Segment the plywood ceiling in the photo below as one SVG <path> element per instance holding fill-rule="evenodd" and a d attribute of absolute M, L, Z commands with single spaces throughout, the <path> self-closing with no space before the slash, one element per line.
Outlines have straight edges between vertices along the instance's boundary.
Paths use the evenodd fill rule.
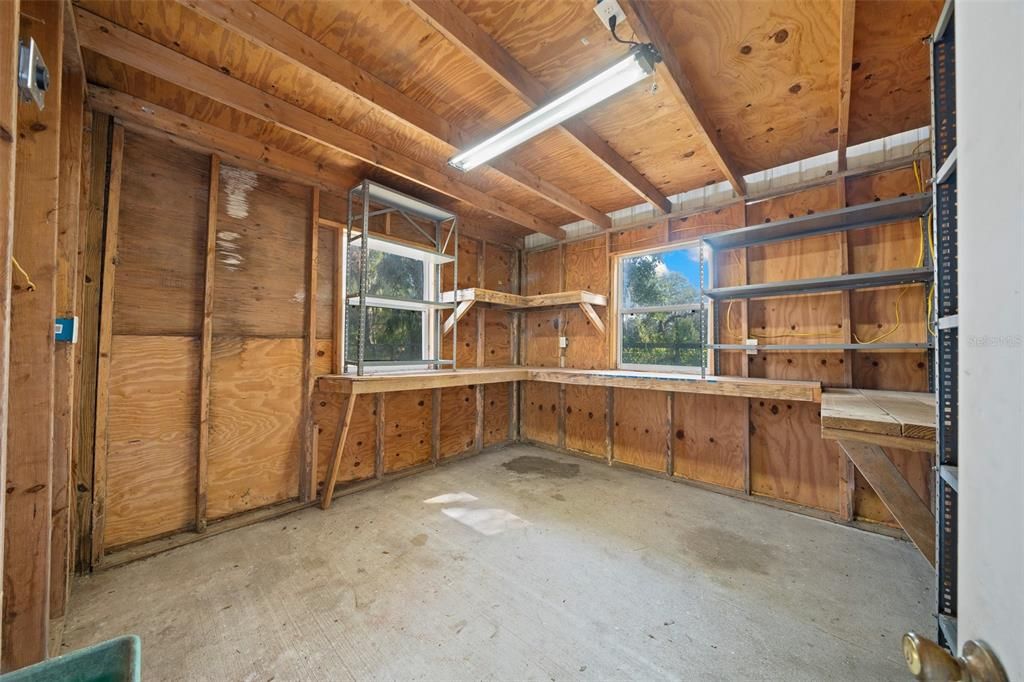
<path fill-rule="evenodd" d="M 374 176 L 458 210 L 482 225 L 521 234 L 527 231 L 520 214 L 549 226 L 573 222 L 589 211 L 605 213 L 641 202 L 640 193 L 575 137 L 564 129 L 551 130 L 505 156 L 518 169 L 484 168 L 462 175 L 445 164 L 456 148 L 491 133 L 532 109 L 528 101 L 422 15 L 421 0 L 309 1 L 294 0 L 235 0 L 226 5 L 203 0 L 75 0 L 80 11 L 141 36 L 155 46 L 167 48 L 291 104 L 438 174 L 430 183 L 390 174 L 385 163 L 370 163 L 290 129 L 232 108 L 224 98 L 147 74 L 147 50 L 133 52 L 131 67 L 100 53 L 105 49 L 84 39 L 88 80 L 337 170 L 352 177 Z M 833 0 L 719 0 L 660 0 L 646 5 L 692 85 L 694 97 L 707 115 L 707 134 L 718 153 L 745 174 L 836 149 L 840 114 L 840 3 Z M 849 136 L 850 145 L 917 127 L 928 123 L 928 53 L 921 41 L 937 18 L 942 0 L 856 0 L 854 31 Z M 624 54 L 626 47 L 613 41 L 592 11 L 593 0 L 456 0 L 447 8 L 496 41 L 498 49 L 552 93 L 570 87 Z M 621 161 L 665 196 L 725 180 L 720 163 L 679 101 L 673 83 L 662 72 L 578 117 Z M 294 57 L 309 53 L 302 40 L 318 42 L 400 97 L 403 109 L 441 120 L 440 131 L 404 123 L 401 112 L 388 111 Z M 272 42 L 210 16 L 220 7 L 237 14 L 257 10 L 292 34 L 290 57 L 281 39 Z M 515 209 L 496 211 L 490 202 Z M 448 191 L 451 182 L 467 190 Z M 619 35 L 632 34 L 627 23 Z"/>

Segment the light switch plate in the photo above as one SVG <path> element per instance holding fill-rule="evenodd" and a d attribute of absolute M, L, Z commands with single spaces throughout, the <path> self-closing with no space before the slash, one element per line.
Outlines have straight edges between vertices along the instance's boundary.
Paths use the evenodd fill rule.
<path fill-rule="evenodd" d="M 559 347 L 563 349 L 567 348 L 568 346 L 568 337 L 564 336 L 560 336 L 559 339 Z"/>

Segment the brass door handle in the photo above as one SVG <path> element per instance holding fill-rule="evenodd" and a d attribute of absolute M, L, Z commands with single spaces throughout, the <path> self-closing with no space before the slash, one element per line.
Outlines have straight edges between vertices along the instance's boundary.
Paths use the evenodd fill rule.
<path fill-rule="evenodd" d="M 910 631 L 903 638 L 903 652 L 909 669 L 916 680 L 927 682 L 1009 682 L 1007 675 L 993 652 L 982 640 L 970 640 L 964 644 L 962 656 L 955 657 L 935 642 Z"/>

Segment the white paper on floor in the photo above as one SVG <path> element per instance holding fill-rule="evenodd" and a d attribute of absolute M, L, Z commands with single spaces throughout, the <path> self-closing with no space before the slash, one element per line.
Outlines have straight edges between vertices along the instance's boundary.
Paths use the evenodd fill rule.
<path fill-rule="evenodd" d="M 492 508 L 486 509 L 475 509 L 463 507 L 451 507 L 441 510 L 444 514 L 482 534 L 489 536 L 498 534 L 505 531 L 530 526 L 529 522 L 505 510 Z"/>
<path fill-rule="evenodd" d="M 478 498 L 466 492 L 460 492 L 456 493 L 452 493 L 444 494 L 424 500 L 424 503 L 431 504 L 445 504 L 461 502 L 472 502 L 477 501 Z"/>

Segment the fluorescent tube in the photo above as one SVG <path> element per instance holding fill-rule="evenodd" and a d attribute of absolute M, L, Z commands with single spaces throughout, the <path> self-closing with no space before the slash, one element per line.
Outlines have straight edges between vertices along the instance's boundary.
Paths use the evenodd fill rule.
<path fill-rule="evenodd" d="M 538 109 L 523 117 L 489 138 L 449 160 L 450 165 L 463 171 L 468 171 L 478 166 L 638 82 L 652 73 L 655 64 L 660 58 L 652 45 L 638 45 L 630 50 L 629 55 L 604 71 Z"/>

